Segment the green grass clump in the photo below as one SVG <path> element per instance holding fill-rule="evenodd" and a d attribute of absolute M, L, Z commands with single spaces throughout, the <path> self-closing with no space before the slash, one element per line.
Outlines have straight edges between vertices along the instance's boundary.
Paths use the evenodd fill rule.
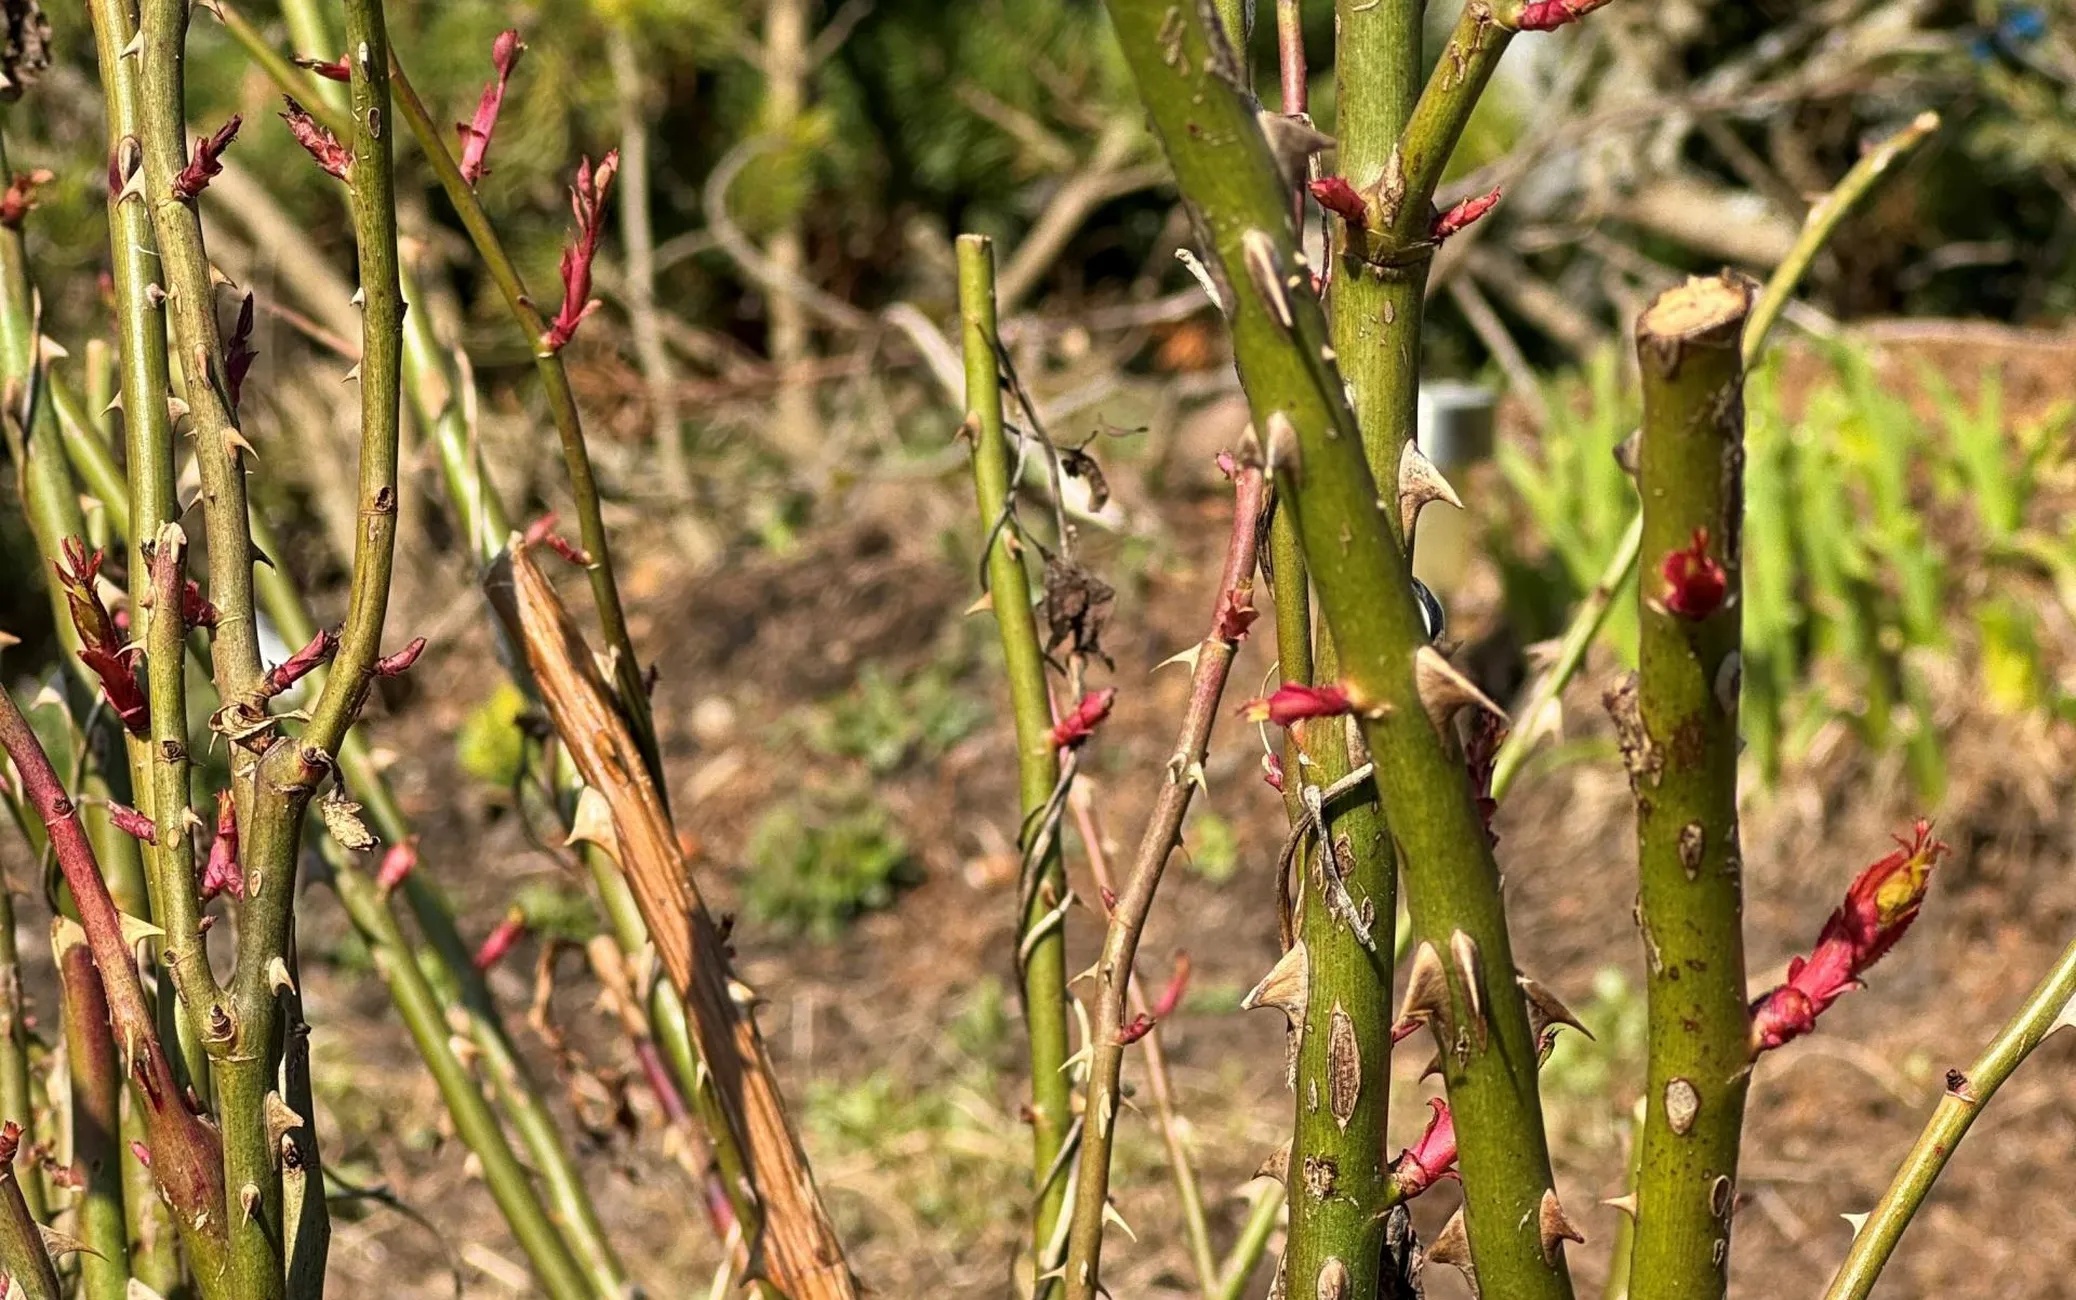
<path fill-rule="evenodd" d="M 759 923 L 826 942 L 837 938 L 850 921 L 862 914 L 890 906 L 901 889 L 918 882 L 921 876 L 906 844 L 884 809 L 871 803 L 843 801 L 831 809 L 803 799 L 770 810 L 753 831 L 747 853 L 751 868 L 742 888 L 747 915 Z"/>

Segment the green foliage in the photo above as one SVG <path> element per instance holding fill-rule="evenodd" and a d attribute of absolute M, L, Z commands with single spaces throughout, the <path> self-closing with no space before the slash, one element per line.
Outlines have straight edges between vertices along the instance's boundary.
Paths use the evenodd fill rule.
<path fill-rule="evenodd" d="M 1188 847 L 1187 865 L 1196 874 L 1212 885 L 1223 885 L 1233 878 L 1239 867 L 1239 839 L 1231 823 L 1215 814 L 1200 811 L 1192 821 L 1193 832 Z"/>
<path fill-rule="evenodd" d="M 918 882 L 920 874 L 907 845 L 884 808 L 861 798 L 839 798 L 826 803 L 804 796 L 768 811 L 754 830 L 746 853 L 752 869 L 744 880 L 743 895 L 748 914 L 759 922 L 824 941 L 833 940 L 857 915 L 889 906 L 900 889 Z"/>
<path fill-rule="evenodd" d="M 526 740 L 518 721 L 528 709 L 528 699 L 508 680 L 500 680 L 489 696 L 466 716 L 455 737 L 456 757 L 463 770 L 476 779 L 499 789 L 510 789 L 518 780 L 525 762 Z"/>
<path fill-rule="evenodd" d="M 1775 366 L 1762 366 L 1748 377 L 1745 482 L 1743 724 L 1749 752 L 1767 783 L 1827 726 L 1844 725 L 1873 753 L 1899 752 L 1922 795 L 1935 798 L 1946 777 L 1925 668 L 1929 660 L 1972 651 L 1988 699 L 2001 710 L 2066 712 L 2071 705 L 2041 661 L 2034 609 L 1972 577 L 1987 565 L 2045 574 L 2076 595 L 2076 549 L 2035 515 L 2035 498 L 2067 436 L 2068 407 L 2016 426 L 2006 415 L 1999 377 L 1986 375 L 1971 405 L 1933 377 L 1925 385 L 1940 418 L 1929 426 L 1866 356 L 1838 347 L 1828 352 L 1829 374 L 1801 395 L 1798 412 L 1787 409 Z M 1545 635 L 1599 573 L 1634 502 L 1634 492 L 1607 452 L 1629 427 L 1631 412 L 1610 363 L 1596 363 L 1565 400 L 1534 454 L 1502 445 L 1498 460 L 1538 538 L 1529 549 L 1506 527 L 1492 533 L 1512 618 L 1532 636 Z M 1634 624 L 1611 621 L 1605 637 L 1620 659 L 1634 661 Z"/>
<path fill-rule="evenodd" d="M 535 880 L 523 885 L 515 895 L 514 904 L 524 916 L 529 930 L 544 938 L 562 939 L 580 945 L 598 933 L 597 913 L 587 895 L 582 891 L 548 880 Z"/>
<path fill-rule="evenodd" d="M 825 703 L 811 714 L 806 725 L 809 745 L 823 755 L 859 760 L 876 776 L 891 773 L 918 759 L 929 761 L 942 755 L 984 720 L 988 709 L 979 699 L 959 688 L 957 664 L 935 662 L 900 680 L 877 665 L 867 665 L 850 691 Z"/>

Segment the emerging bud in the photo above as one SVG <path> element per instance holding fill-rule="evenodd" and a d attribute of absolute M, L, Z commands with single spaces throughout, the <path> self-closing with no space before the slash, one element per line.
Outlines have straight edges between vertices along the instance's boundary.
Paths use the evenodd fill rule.
<path fill-rule="evenodd" d="M 390 847 L 385 853 L 378 868 L 376 886 L 381 895 L 386 897 L 396 890 L 418 865 L 418 837 L 413 835 Z"/>
<path fill-rule="evenodd" d="M 1498 753 L 1509 733 L 1504 717 L 1482 711 L 1475 715 L 1465 749 L 1465 759 L 1477 808 L 1490 846 L 1497 847 L 1498 837 L 1492 826 L 1499 805 L 1491 793 Z"/>
<path fill-rule="evenodd" d="M 350 82 L 350 68 L 343 54 L 338 60 L 327 61 L 305 56 L 299 56 L 294 59 L 296 65 L 324 79 L 344 84 Z"/>
<path fill-rule="evenodd" d="M 1222 593 L 1214 619 L 1212 634 L 1213 638 L 1231 644 L 1236 644 L 1246 636 L 1258 614 L 1258 610 L 1253 606 L 1251 584 L 1244 584 L 1238 588 L 1230 589 Z"/>
<path fill-rule="evenodd" d="M 133 1155 L 141 1164 L 147 1168 L 151 1167 L 152 1159 L 150 1149 L 143 1141 L 132 1140 L 129 1145 Z"/>
<path fill-rule="evenodd" d="M 1262 759 L 1263 779 L 1269 786 L 1280 794 L 1285 790 L 1284 772 L 1279 756 L 1273 752 L 1264 752 Z"/>
<path fill-rule="evenodd" d="M 392 677 L 401 675 L 413 666 L 427 646 L 427 638 L 417 637 L 401 650 L 389 656 L 378 659 L 373 669 L 374 675 L 382 677 Z"/>
<path fill-rule="evenodd" d="M 1426 1129 L 1418 1141 L 1403 1152 L 1391 1167 L 1391 1175 L 1403 1199 L 1414 1198 L 1445 1177 L 1460 1177 L 1454 1167 L 1457 1157 L 1457 1148 L 1451 1111 L 1446 1101 L 1440 1098 L 1430 1098 L 1432 1114 Z"/>
<path fill-rule="evenodd" d="M 204 597 L 196 580 L 187 579 L 184 586 L 182 615 L 185 628 L 191 631 L 199 627 L 215 630 L 220 620 L 220 611 Z"/>
<path fill-rule="evenodd" d="M 0 1124 L 0 1166 L 11 1167 L 18 1152 L 23 1134 L 21 1126 L 13 1120 L 7 1120 L 4 1124 Z"/>
<path fill-rule="evenodd" d="M 483 941 L 474 955 L 473 964 L 478 971 L 487 971 L 500 962 L 525 935 L 528 928 L 525 914 L 514 906 Z"/>
<path fill-rule="evenodd" d="M 54 179 L 54 173 L 47 169 L 36 169 L 26 173 L 17 173 L 11 179 L 4 193 L 0 193 L 0 227 L 20 230 L 28 212 L 38 206 L 36 192 L 38 188 Z"/>
<path fill-rule="evenodd" d="M 1336 684 L 1315 687 L 1287 681 L 1270 696 L 1249 701 L 1244 707 L 1244 714 L 1250 720 L 1285 727 L 1306 719 L 1346 715 L 1354 710 L 1346 688 Z"/>
<path fill-rule="evenodd" d="M 1515 23 L 1516 31 L 1551 31 L 1577 20 L 1606 4 L 1610 0 L 1529 0 L 1522 7 Z"/>
<path fill-rule="evenodd" d="M 283 95 L 287 110 L 280 115 L 295 138 L 325 171 L 337 178 L 344 179 L 353 157 L 330 130 L 317 122 L 293 97 Z"/>
<path fill-rule="evenodd" d="M 118 830 L 148 844 L 157 840 L 157 828 L 154 821 L 137 810 L 111 800 L 105 805 L 111 822 Z"/>
<path fill-rule="evenodd" d="M 1708 554 L 1709 532 L 1699 527 L 1694 533 L 1691 546 L 1669 552 L 1658 566 L 1666 588 L 1660 603 L 1669 614 L 1691 621 L 1705 620 L 1722 606 L 1727 590 L 1727 577 L 1724 568 Z"/>
<path fill-rule="evenodd" d="M 338 633 L 330 629 L 320 629 L 307 644 L 281 663 L 268 671 L 257 690 L 261 700 L 270 699 L 286 692 L 316 668 L 330 661 L 338 649 Z"/>
<path fill-rule="evenodd" d="M 226 893 L 235 898 L 244 898 L 244 884 L 239 861 L 239 833 L 234 802 L 230 790 L 224 790 L 217 793 L 216 833 L 207 858 L 200 884 L 200 899 L 205 904 L 219 894 Z"/>
<path fill-rule="evenodd" d="M 1327 176 L 1309 183 L 1309 192 L 1322 208 L 1340 217 L 1351 227 L 1358 230 L 1366 228 L 1369 220 L 1367 204 L 1358 190 L 1345 178 L 1338 176 Z"/>
<path fill-rule="evenodd" d="M 192 200 L 206 188 L 212 178 L 222 172 L 221 157 L 237 134 L 242 124 L 242 116 L 234 114 L 214 135 L 196 140 L 191 159 L 173 180 L 173 191 L 182 199 Z"/>
<path fill-rule="evenodd" d="M 225 376 L 228 399 L 234 410 L 239 404 L 243 383 L 258 355 L 251 346 L 254 323 L 255 296 L 248 292 L 244 296 L 234 327 L 225 344 Z"/>
<path fill-rule="evenodd" d="M 1051 734 L 1053 746 L 1057 749 L 1073 749 L 1089 739 L 1111 712 L 1118 692 L 1115 687 L 1108 687 L 1085 694 L 1072 711 L 1056 723 Z"/>
<path fill-rule="evenodd" d="M 601 304 L 590 297 L 592 266 L 602 234 L 605 200 L 619 161 L 618 150 L 611 151 L 594 167 L 588 156 L 581 161 L 571 193 L 572 209 L 579 226 L 560 263 L 565 295 L 560 309 L 543 338 L 542 347 L 550 353 L 560 351 L 574 335 L 579 325 Z"/>
<path fill-rule="evenodd" d="M 507 85 L 520 56 L 526 49 L 516 29 L 507 29 L 496 38 L 493 47 L 493 62 L 496 72 L 495 79 L 484 86 L 472 122 L 456 124 L 462 147 L 459 168 L 464 179 L 473 187 L 487 172 L 486 155 L 500 112 Z"/>
<path fill-rule="evenodd" d="M 1168 983 L 1152 1008 L 1152 1014 L 1157 1020 L 1168 1018 L 1178 1007 L 1186 990 L 1193 968 L 1187 951 L 1177 951 L 1174 970 Z"/>
<path fill-rule="evenodd" d="M 98 590 L 98 578 L 105 558 L 100 550 L 89 552 L 79 538 L 66 538 L 61 544 L 61 559 L 54 567 L 73 622 L 81 640 L 80 659 L 99 679 L 110 706 L 132 735 L 143 736 L 149 733 L 150 717 L 148 700 L 132 669 L 133 648 L 123 645 Z"/>
<path fill-rule="evenodd" d="M 1921 818 L 1914 823 L 1911 839 L 1896 838 L 1899 848 L 1863 870 L 1852 882 L 1840 907 L 1829 916 L 1810 955 L 1791 960 L 1786 981 L 1752 1003 L 1752 1043 L 1755 1056 L 1812 1031 L 1818 1016 L 1844 994 L 1862 986 L 1859 976 L 1880 959 L 1904 934 L 1918 914 L 1932 871 L 1949 846 L 1933 838 L 1931 822 Z"/>
<path fill-rule="evenodd" d="M 523 545 L 545 545 L 570 564 L 582 568 L 589 568 L 594 562 L 589 552 L 577 546 L 556 532 L 557 515 L 551 511 L 530 524 L 523 534 Z"/>
<path fill-rule="evenodd" d="M 1435 218 L 1430 229 L 1430 238 L 1435 244 L 1440 244 L 1481 218 L 1495 206 L 1501 197 L 1501 189 L 1496 188 L 1487 194 L 1463 200 Z"/>

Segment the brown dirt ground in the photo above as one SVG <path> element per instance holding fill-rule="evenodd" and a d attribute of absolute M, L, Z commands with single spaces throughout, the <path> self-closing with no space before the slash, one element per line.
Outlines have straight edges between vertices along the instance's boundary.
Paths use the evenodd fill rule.
<path fill-rule="evenodd" d="M 1009 986 L 1015 792 L 1006 717 L 1000 711 L 942 759 L 879 784 L 925 871 L 923 884 L 827 945 L 736 929 L 742 975 L 769 1000 L 761 1018 L 793 1098 L 860 1097 L 877 1077 L 892 1100 L 849 1127 L 813 1122 L 808 1144 L 859 1273 L 879 1295 L 1006 1295 L 1021 1225 L 1016 1026 L 973 1059 L 956 1044 L 980 986 Z M 1940 1091 L 1945 1067 L 1968 1060 L 2076 929 L 2076 733 L 1983 712 L 1958 667 L 1939 681 L 1952 790 L 1936 817 L 1955 852 L 1905 945 L 1810 1038 L 1766 1060 L 1756 1077 L 1732 1268 L 1737 1296 L 1817 1294 L 1849 1240 L 1840 1213 L 1868 1209 Z M 762 553 L 693 577 L 655 560 L 629 570 L 639 643 L 658 655 L 675 801 L 703 849 L 702 884 L 730 907 L 748 828 L 815 765 L 786 719 L 845 686 L 862 663 L 903 670 L 928 660 L 973 593 L 938 534 L 964 527 L 968 504 L 954 475 L 931 485 L 863 486 L 785 558 Z M 357 1182 L 387 1186 L 431 1227 L 374 1205 L 340 1217 L 332 1273 L 344 1294 L 449 1295 L 448 1257 L 473 1296 L 527 1294 L 521 1261 L 375 979 L 318 960 L 307 982 L 327 1157 Z M 1220 1251 L 1239 1228 L 1250 1174 L 1288 1128 L 1279 1022 L 1232 1009 L 1277 952 L 1269 869 L 1282 836 L 1280 803 L 1258 780 L 1252 730 L 1228 720 L 1215 741 L 1207 806 L 1237 831 L 1239 871 L 1223 885 L 1185 868 L 1169 872 L 1144 949 L 1150 978 L 1178 948 L 1194 958 L 1193 997 L 1163 1029 Z M 2048 1042 L 1991 1107 L 1901 1248 L 1883 1295 L 2062 1297 L 2076 1245 L 2076 1214 L 2059 1191 L 2076 1159 L 2076 1034 Z M 1594 760 L 1525 781 L 1498 820 L 1516 948 L 1522 965 L 1582 1008 L 1607 967 L 1637 983 L 1631 803 L 1614 765 Z M 1237 420 L 1228 404 L 1204 410 L 1178 430 L 1167 462 L 1194 467 L 1163 491 L 1164 541 L 1122 591 L 1110 645 L 1123 698 L 1090 758 L 1109 836 L 1135 840 L 1180 704 L 1182 677 L 1148 669 L 1201 634 L 1226 507 L 1208 463 Z M 1750 795 L 1743 818 L 1754 983 L 1809 941 L 1847 879 L 1918 812 L 1899 764 L 1826 742 L 1771 795 Z M 453 889 L 480 933 L 521 881 L 562 871 L 454 767 L 448 737 L 490 679 L 481 621 L 459 619 L 420 671 L 413 701 L 373 728 L 425 833 L 425 864 Z M 585 1145 L 592 1186 L 642 1281 L 657 1298 L 704 1294 L 717 1250 L 652 1134 L 607 1133 Z M 1571 1056 L 1578 1079 L 1613 1071 L 1612 1093 L 1567 1086 L 1550 1100 L 1559 1189 L 1590 1241 L 1569 1253 L 1583 1295 L 1602 1282 L 1623 1158 L 1613 1122 L 1634 1103 L 1639 1069 L 1603 1041 Z M 1119 1298 L 1194 1293 L 1157 1137 L 1144 1118 L 1127 1121 L 1116 1198 L 1139 1240 L 1112 1233 L 1106 1281 Z M 2076 343 L 1998 339 L 1895 343 L 1897 374 L 1930 363 L 1962 383 L 1991 361 L 2006 366 L 2009 407 L 2020 414 L 2065 393 Z M 596 1062 L 622 1064 L 581 980 L 564 980 L 553 1008 Z M 1395 1147 L 1419 1130 L 1425 1048 L 1395 1060 Z M 1596 733 L 1607 665 L 1596 663 L 1566 702 L 1573 735 Z M 2044 604 L 2042 629 L 2064 678 L 2076 667 L 2076 631 Z M 313 952 L 336 946 L 342 921 L 321 894 L 307 905 Z M 1085 912 L 1072 927 L 1073 969 L 1092 958 L 1098 930 Z M 1235 699 L 1267 674 L 1268 650 L 1245 647 Z M 526 1005 L 530 966 L 516 961 L 497 978 L 514 1006 Z M 1465 636 L 1485 617 L 1475 585 L 1454 613 Z M 1427 1231 L 1452 1207 L 1447 1186 L 1419 1206 Z M 1094 540 L 1096 567 L 1126 566 L 1125 546 Z M 893 1132 L 927 1101 L 932 1128 Z M 1118 491 L 1142 505 L 1145 483 L 1120 474 Z M 1434 1296 L 1463 1295 L 1452 1276 L 1433 1281 Z M 995 702 L 983 665 L 970 688 Z"/>

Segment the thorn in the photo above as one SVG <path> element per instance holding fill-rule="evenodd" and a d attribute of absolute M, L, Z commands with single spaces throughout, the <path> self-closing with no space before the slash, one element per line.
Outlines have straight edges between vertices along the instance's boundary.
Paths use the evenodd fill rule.
<path fill-rule="evenodd" d="M 1172 665 L 1185 665 L 1193 675 L 1202 651 L 1202 643 L 1199 642 L 1159 662 L 1151 669 L 1150 673 Z"/>
<path fill-rule="evenodd" d="M 276 994 L 285 992 L 293 996 L 299 991 L 282 956 L 277 955 L 269 959 L 267 970 L 269 986 Z"/>
<path fill-rule="evenodd" d="M 1263 1006 L 1273 1007 L 1283 1012 L 1292 1025 L 1300 1023 L 1306 1007 L 1309 993 L 1309 971 L 1305 944 L 1299 941 L 1280 957 L 1267 975 L 1242 998 L 1240 1005 L 1243 1011 Z"/>
<path fill-rule="evenodd" d="M 1300 443 L 1294 425 L 1286 413 L 1280 410 L 1270 414 L 1267 422 L 1268 434 L 1264 463 L 1265 472 L 1272 478 L 1286 470 L 1294 477 L 1301 473 Z"/>
<path fill-rule="evenodd" d="M 346 373 L 343 377 L 341 382 L 346 383 L 357 382 L 360 378 L 361 369 L 360 365 L 357 361 Z"/>
<path fill-rule="evenodd" d="M 122 937 L 126 947 L 134 949 L 137 944 L 147 939 L 164 937 L 166 932 L 161 928 L 143 919 L 130 914 L 118 911 L 118 916 Z"/>
<path fill-rule="evenodd" d="M 597 845 L 617 862 L 619 858 L 619 846 L 610 801 L 602 792 L 587 784 L 580 791 L 565 846 L 588 842 Z"/>
<path fill-rule="evenodd" d="M 1429 1263 L 1447 1264 L 1461 1270 L 1475 1291 L 1475 1283 L 1472 1272 L 1472 1260 L 1463 1210 L 1459 1207 L 1427 1246 L 1426 1258 Z"/>
<path fill-rule="evenodd" d="M 365 298 L 364 287 L 357 287 L 350 299 L 350 305 L 358 308 L 365 306 Z"/>
<path fill-rule="evenodd" d="M 143 32 L 141 24 L 139 30 L 125 46 L 120 51 L 119 58 L 135 57 L 141 54 L 143 47 Z"/>
<path fill-rule="evenodd" d="M 1538 1222 L 1542 1253 L 1546 1263 L 1554 1266 L 1563 1242 L 1567 1240 L 1581 1244 L 1585 1241 L 1583 1234 L 1568 1221 L 1553 1188 L 1546 1188 L 1541 1200 L 1538 1212 Z"/>
<path fill-rule="evenodd" d="M 962 617 L 971 616 L 986 612 L 991 612 L 994 607 L 993 594 L 991 590 L 983 594 L 962 611 Z"/>
<path fill-rule="evenodd" d="M 305 1118 L 286 1103 L 278 1091 L 269 1090 L 264 1099 L 264 1117 L 270 1146 L 278 1149 L 284 1135 L 305 1125 Z"/>
<path fill-rule="evenodd" d="M 2047 1034 L 2051 1034 L 2061 1028 L 2076 1028 L 2076 997 L 2072 997 L 2063 1007 L 2055 1019 L 2048 1027 Z"/>
<path fill-rule="evenodd" d="M 103 409 L 101 414 L 107 415 L 123 411 L 123 394 L 118 390 Z"/>
<path fill-rule="evenodd" d="M 1481 955 L 1476 941 L 1464 931 L 1457 930 L 1452 933 L 1450 941 L 1452 956 L 1458 974 L 1463 981 L 1471 1015 L 1474 1022 L 1480 1048 L 1485 1045 L 1488 1033 L 1487 1016 L 1484 1000 Z"/>
<path fill-rule="evenodd" d="M 1447 735 L 1446 728 L 1457 712 L 1468 705 L 1482 708 L 1504 723 L 1510 722 L 1504 711 L 1461 673 L 1432 645 L 1423 644 L 1415 651 L 1415 672 L 1416 688 L 1423 706 L 1438 734 Z"/>
<path fill-rule="evenodd" d="M 256 1216 L 256 1212 L 261 1200 L 261 1192 L 256 1184 L 248 1182 L 240 1187 L 238 1194 L 245 1222 L 250 1223 Z"/>
<path fill-rule="evenodd" d="M 1137 1242 L 1136 1234 L 1112 1202 L 1106 1199 L 1103 1208 L 1102 1219 L 1107 1223 L 1113 1223 L 1129 1237 L 1133 1242 Z"/>
<path fill-rule="evenodd" d="M 1632 1219 L 1636 1218 L 1638 1211 L 1637 1196 L 1633 1190 L 1618 1197 L 1605 1199 L 1601 1203 L 1617 1210 L 1627 1215 Z"/>
<path fill-rule="evenodd" d="M 1186 248 L 1177 248 L 1175 255 L 1197 282 L 1213 305 L 1224 315 L 1230 316 L 1230 311 L 1207 267 L 1192 251 Z"/>
<path fill-rule="evenodd" d="M 1274 241 L 1264 230 L 1250 229 L 1242 234 L 1243 263 L 1254 288 L 1275 321 L 1285 332 L 1294 329 L 1295 318 L 1283 281 L 1281 258 Z"/>
<path fill-rule="evenodd" d="M 1254 1172 L 1253 1177 L 1258 1178 L 1268 1177 L 1287 1184 L 1288 1170 L 1292 1148 L 1292 1142 L 1287 1140 L 1260 1163 Z"/>
<path fill-rule="evenodd" d="M 1618 466 L 1633 480 L 1637 477 L 1640 471 L 1640 429 L 1632 432 L 1614 447 L 1613 456 Z"/>
<path fill-rule="evenodd" d="M 38 1228 L 42 1244 L 54 1262 L 66 1255 L 82 1253 L 105 1259 L 105 1255 L 94 1249 L 78 1238 L 39 1223 Z"/>
<path fill-rule="evenodd" d="M 1446 1020 L 1449 1010 L 1448 994 L 1445 971 L 1437 950 L 1431 941 L 1423 940 L 1417 947 L 1409 972 L 1407 988 L 1398 1013 L 1398 1021 L 1402 1023 L 1435 1023 Z"/>
<path fill-rule="evenodd" d="M 223 432 L 223 438 L 228 452 L 240 452 L 257 460 L 257 450 L 245 439 L 237 428 L 227 425 Z"/>
<path fill-rule="evenodd" d="M 1870 1216 L 1870 1213 L 1859 1213 L 1843 1212 L 1839 1217 L 1846 1221 L 1856 1238 Z"/>
<path fill-rule="evenodd" d="M 1069 1073 L 1081 1065 L 1088 1064 L 1092 1059 L 1092 1044 L 1084 1043 L 1080 1048 L 1064 1061 L 1058 1069 L 1058 1073 Z"/>
<path fill-rule="evenodd" d="M 1527 1002 L 1532 1037 L 1539 1042 L 1558 1025 L 1573 1027 L 1592 1041 L 1595 1036 L 1560 999 L 1537 981 L 1517 972 L 1516 980 Z"/>
<path fill-rule="evenodd" d="M 1402 538 L 1410 555 L 1420 509 L 1431 501 L 1443 501 L 1461 510 L 1463 504 L 1457 492 L 1413 440 L 1409 439 L 1403 447 L 1399 464 L 1397 486 Z"/>

